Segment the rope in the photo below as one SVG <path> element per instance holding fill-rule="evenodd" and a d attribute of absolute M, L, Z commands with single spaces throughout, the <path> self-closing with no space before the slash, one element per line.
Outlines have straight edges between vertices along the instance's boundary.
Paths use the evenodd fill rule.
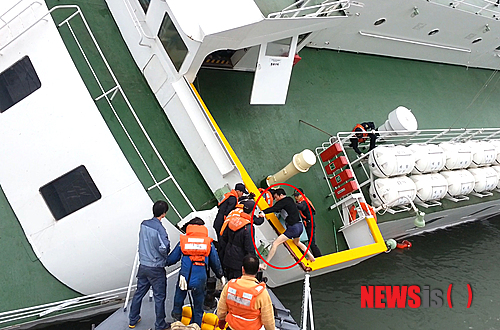
<path fill-rule="evenodd" d="M 451 129 L 462 116 L 464 112 L 468 110 L 475 102 L 483 92 L 491 81 L 492 81 L 498 71 L 498 69 L 497 69 L 493 71 L 487 80 L 476 94 L 470 103 L 466 108 L 461 111 L 460 115 L 456 116 L 456 118 L 452 125 L 451 124 L 449 128 Z M 469 122 L 468 125 L 470 122 L 469 120 Z"/>

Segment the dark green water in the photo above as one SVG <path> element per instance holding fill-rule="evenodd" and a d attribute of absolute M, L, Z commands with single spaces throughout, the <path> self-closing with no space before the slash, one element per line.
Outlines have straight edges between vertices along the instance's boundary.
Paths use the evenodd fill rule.
<path fill-rule="evenodd" d="M 410 238 L 413 245 L 410 250 L 398 250 L 379 255 L 351 268 L 317 277 L 311 278 L 315 323 L 315 329 L 487 329 L 500 329 L 500 265 L 497 251 L 500 245 L 500 217 L 469 223 Z M 431 289 L 441 289 L 443 293 L 443 306 L 439 308 L 405 308 L 365 309 L 361 308 L 361 288 L 365 285 L 429 285 Z M 300 320 L 302 295 L 302 282 L 273 289 L 286 307 L 290 309 L 298 323 Z M 64 329 L 89 330 L 92 323 L 97 324 L 103 319 L 99 317 L 94 319 L 48 327 L 47 330 L 60 330 Z M 446 302 L 446 291 L 449 285 L 453 283 L 451 296 L 453 308 L 449 308 Z M 473 295 L 471 308 L 466 308 L 468 299 L 467 284 L 471 284 Z"/>

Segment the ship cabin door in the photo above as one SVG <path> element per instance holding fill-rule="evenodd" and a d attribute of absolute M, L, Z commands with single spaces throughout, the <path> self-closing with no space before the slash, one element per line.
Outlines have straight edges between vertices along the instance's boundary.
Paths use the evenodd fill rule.
<path fill-rule="evenodd" d="M 271 42 L 260 45 L 259 57 L 257 62 L 250 104 L 285 104 L 294 58 L 296 53 L 298 36 L 291 37 Z"/>

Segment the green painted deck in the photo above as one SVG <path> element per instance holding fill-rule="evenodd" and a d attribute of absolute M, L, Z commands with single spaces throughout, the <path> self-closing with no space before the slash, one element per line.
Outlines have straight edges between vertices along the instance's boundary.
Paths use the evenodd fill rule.
<path fill-rule="evenodd" d="M 401 105 L 411 108 L 417 119 L 420 129 L 475 127 L 499 127 L 500 87 L 496 76 L 487 87 L 482 87 L 494 72 L 489 70 L 467 69 L 463 67 L 367 55 L 305 48 L 300 53 L 302 59 L 293 69 L 286 106 L 253 106 L 249 104 L 253 73 L 204 69 L 199 74 L 195 84 L 208 107 L 253 180 L 258 184 L 268 175 L 273 174 L 291 161 L 293 155 L 307 148 L 313 150 L 329 139 L 328 135 L 298 121 L 303 120 L 333 135 L 340 131 L 350 131 L 357 122 L 374 121 L 378 127 L 385 121 L 390 111 Z M 327 209 L 333 202 L 332 198 L 325 198 L 329 193 L 328 187 L 318 163 L 306 173 L 297 175 L 288 182 L 302 188 L 315 205 L 317 212 L 315 219 L 317 241 L 323 253 L 335 252 L 333 219 L 337 230 L 341 224 L 336 211 Z M 345 244 L 339 235 L 339 248 L 343 248 Z"/>

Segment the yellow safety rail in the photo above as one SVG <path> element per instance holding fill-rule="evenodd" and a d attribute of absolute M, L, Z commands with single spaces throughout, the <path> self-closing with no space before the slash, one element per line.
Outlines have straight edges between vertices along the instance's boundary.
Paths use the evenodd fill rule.
<path fill-rule="evenodd" d="M 304 258 L 301 262 L 312 270 L 316 270 L 339 264 L 364 257 L 370 256 L 376 254 L 386 251 L 387 247 L 374 218 L 369 216 L 366 220 L 375 243 L 360 247 L 334 253 L 315 258 L 317 261 L 311 262 Z M 249 192 L 253 192 L 256 196 L 260 196 L 260 192 L 222 132 L 203 101 L 193 84 L 190 85 L 192 89 L 220 137 L 231 157 L 238 169 L 245 185 Z M 266 216 L 280 233 L 284 233 L 285 229 L 274 214 L 267 214 Z M 298 260 L 304 255 L 290 238 L 286 243 L 295 255 Z M 265 209 L 269 207 L 264 198 L 260 198 L 258 205 L 260 209 Z"/>

